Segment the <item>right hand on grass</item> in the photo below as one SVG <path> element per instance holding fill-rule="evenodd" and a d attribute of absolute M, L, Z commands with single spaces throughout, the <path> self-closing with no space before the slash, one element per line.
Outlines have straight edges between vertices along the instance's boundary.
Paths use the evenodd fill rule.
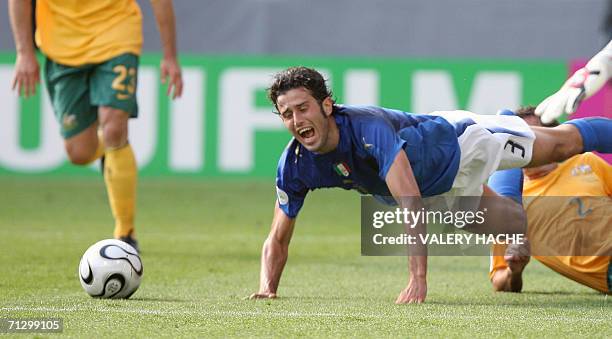
<path fill-rule="evenodd" d="M 258 293 L 254 293 L 249 296 L 248 299 L 273 299 L 277 298 L 277 297 L 276 293 L 268 292 L 256 292 Z"/>

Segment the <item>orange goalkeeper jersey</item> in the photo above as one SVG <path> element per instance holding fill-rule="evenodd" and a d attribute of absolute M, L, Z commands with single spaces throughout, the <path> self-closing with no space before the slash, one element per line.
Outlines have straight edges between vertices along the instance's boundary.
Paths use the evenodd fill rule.
<path fill-rule="evenodd" d="M 140 54 L 142 43 L 142 17 L 140 9 L 135 0 L 38 0 L 36 7 L 36 19 L 37 29 L 35 34 L 36 42 L 46 56 L 58 63 L 71 66 L 102 62 L 124 53 Z"/>
<path fill-rule="evenodd" d="M 594 254 L 612 248 L 612 215 L 610 215 L 612 190 L 612 167 L 591 152 L 575 156 L 560 164 L 555 170 L 543 177 L 532 180 L 525 179 L 523 193 L 525 207 L 528 219 L 528 236 L 530 240 L 532 253 L 544 253 L 552 251 L 562 253 L 568 250 L 568 246 L 580 246 L 586 252 Z M 533 256 L 540 262 L 559 273 L 582 284 L 603 292 L 610 292 L 607 281 L 608 269 L 610 262 L 610 256 Z M 505 247 L 497 244 L 493 249 L 489 276 L 492 277 L 496 270 L 504 269 L 508 266 L 503 258 Z M 587 233 L 590 240 L 585 244 L 584 237 Z"/>

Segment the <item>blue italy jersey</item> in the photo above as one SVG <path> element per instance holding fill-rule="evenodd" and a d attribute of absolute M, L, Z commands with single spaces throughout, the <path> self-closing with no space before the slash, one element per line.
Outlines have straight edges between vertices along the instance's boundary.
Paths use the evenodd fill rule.
<path fill-rule="evenodd" d="M 308 151 L 294 139 L 288 144 L 279 161 L 276 181 L 278 202 L 281 209 L 291 218 L 296 217 L 303 204 L 308 191 L 326 187 L 340 187 L 346 189 L 354 189 L 364 194 L 379 196 L 388 201 L 391 194 L 384 179 L 399 151 L 405 152 L 409 160 L 422 196 L 430 196 L 447 192 L 451 188 L 459 167 L 460 153 L 456 130 L 451 124 L 441 117 L 429 115 L 405 113 L 401 111 L 369 106 L 347 106 L 335 105 L 333 114 L 339 130 L 339 143 L 335 150 L 325 154 L 319 154 Z"/>

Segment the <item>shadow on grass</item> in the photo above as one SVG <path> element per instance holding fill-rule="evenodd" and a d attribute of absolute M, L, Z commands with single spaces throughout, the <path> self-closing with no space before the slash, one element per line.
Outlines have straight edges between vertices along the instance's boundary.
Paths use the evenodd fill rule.
<path fill-rule="evenodd" d="M 600 307 L 602 301 L 606 300 L 606 295 L 595 292 L 540 291 L 529 291 L 520 293 L 503 293 L 499 292 L 499 296 L 492 295 L 485 300 L 481 300 L 482 296 L 471 298 L 468 296 L 460 299 L 456 298 L 441 300 L 435 297 L 429 297 L 425 303 L 428 305 L 451 306 L 498 306 L 503 305 L 525 307 L 542 307 L 544 301 L 548 307 L 569 306 Z M 261 302 L 291 302 L 302 301 L 313 302 L 353 300 L 369 301 L 374 303 L 381 302 L 386 302 L 393 303 L 395 299 L 377 299 L 370 297 L 365 297 L 353 296 L 349 297 L 331 296 L 280 296 L 274 299 L 256 299 L 250 301 Z M 547 296 L 553 297 L 558 295 L 562 299 L 548 299 Z M 590 296 L 595 298 L 583 299 L 580 298 Z M 250 300 L 247 298 L 240 298 L 243 300 Z M 570 298 L 573 296 L 579 299 Z M 547 300 L 542 300 L 543 296 Z"/>
<path fill-rule="evenodd" d="M 306 301 L 314 300 L 315 301 L 334 300 L 341 301 L 345 300 L 349 301 L 354 300 L 364 300 L 373 301 L 378 300 L 372 297 L 362 296 L 349 296 L 351 297 L 345 296 L 346 297 L 340 296 L 328 296 L 330 295 L 322 296 L 287 296 L 283 295 L 273 299 L 252 299 L 255 300 L 278 300 L 297 301 L 301 300 Z M 245 298 L 244 300 L 250 300 Z"/>
<path fill-rule="evenodd" d="M 458 300 L 459 299 L 449 300 L 436 300 L 429 299 L 425 302 L 431 305 L 460 306 L 504 306 L 533 308 L 577 306 L 584 307 L 601 307 L 601 302 L 608 303 L 606 296 L 602 294 L 583 292 L 579 293 L 561 292 L 538 292 L 530 291 L 532 292 L 514 293 L 504 293 L 504 296 L 500 295 L 499 298 L 493 295 L 486 300 L 472 300 L 469 298 Z M 583 299 L 585 297 L 593 297 L 595 298 Z"/>
<path fill-rule="evenodd" d="M 162 302 L 183 303 L 191 303 L 198 300 L 187 300 L 183 299 L 167 298 L 161 298 L 141 297 L 134 297 L 129 299 L 130 302 L 134 301 L 137 302 Z"/>
<path fill-rule="evenodd" d="M 579 296 L 577 295 L 594 296 L 605 296 L 605 294 L 597 292 L 598 291 L 583 291 L 579 292 L 561 291 L 524 291 L 520 293 L 522 294 L 529 295 L 567 295 L 569 296 L 574 295 Z"/>

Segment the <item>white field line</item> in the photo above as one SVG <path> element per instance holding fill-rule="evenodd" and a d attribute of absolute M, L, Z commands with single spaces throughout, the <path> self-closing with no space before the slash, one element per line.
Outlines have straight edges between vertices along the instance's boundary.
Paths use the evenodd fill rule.
<path fill-rule="evenodd" d="M 30 312 L 73 313 L 76 312 L 92 312 L 126 314 L 158 315 L 175 316 L 189 315 L 202 316 L 213 316 L 234 317 L 238 318 L 247 317 L 258 317 L 256 316 L 275 318 L 310 318 L 314 317 L 329 318 L 353 318 L 357 317 L 375 319 L 407 319 L 408 315 L 401 312 L 392 315 L 386 314 L 341 313 L 325 312 L 266 312 L 246 311 L 184 310 L 157 310 L 128 308 L 122 309 L 97 307 L 95 308 L 89 308 L 69 307 L 65 308 L 57 307 L 18 307 L 6 307 L 0 308 L 0 311 L 13 312 L 19 312 L 23 311 Z M 525 319 L 531 321 L 556 321 L 588 323 L 606 323 L 610 321 L 609 317 L 595 318 L 581 318 L 561 316 L 548 316 L 538 315 L 536 316 L 526 316 Z M 429 314 L 424 317 L 426 319 L 449 319 L 476 320 L 483 317 L 475 315 L 462 315 L 461 314 Z"/>
<path fill-rule="evenodd" d="M 10 311 L 53 312 L 61 313 L 82 312 L 120 313 L 152 314 L 150 315 L 199 315 L 243 317 L 248 316 L 290 317 L 300 318 L 303 317 L 355 317 L 382 318 L 388 317 L 386 315 L 376 314 L 353 314 L 331 313 L 322 313 L 316 312 L 312 313 L 286 312 L 265 312 L 243 311 L 215 311 L 205 310 L 201 311 L 175 310 L 161 310 L 141 309 L 127 308 L 123 309 L 111 308 L 84 308 L 70 307 L 66 308 L 46 307 L 3 307 L 0 311 Z"/>

